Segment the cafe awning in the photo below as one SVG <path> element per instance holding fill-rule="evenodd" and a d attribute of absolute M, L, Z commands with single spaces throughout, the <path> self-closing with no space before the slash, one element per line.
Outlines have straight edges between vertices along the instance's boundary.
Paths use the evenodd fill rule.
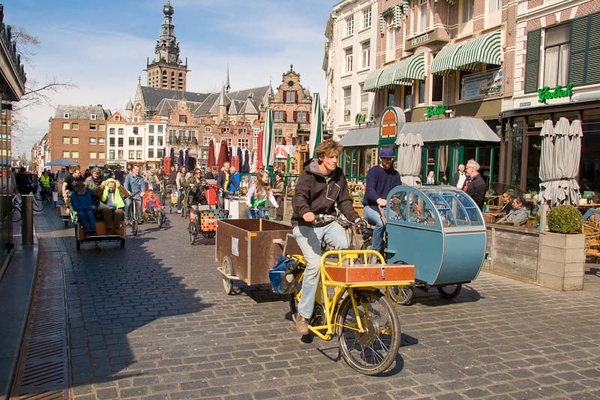
<path fill-rule="evenodd" d="M 435 57 L 432 62 L 430 70 L 432 74 L 442 74 L 456 69 L 456 59 L 457 55 L 462 47 L 464 43 L 452 46 L 448 46 L 441 49 Z"/>
<path fill-rule="evenodd" d="M 376 88 L 381 89 L 401 85 L 405 85 L 409 86 L 413 84 L 413 80 L 424 80 L 425 78 L 424 53 L 420 53 L 383 68 L 380 75 Z"/>
<path fill-rule="evenodd" d="M 378 86 L 379 79 L 382 73 L 385 68 L 381 68 L 370 72 L 365 79 L 363 86 L 363 90 L 366 91 L 370 91 L 374 92 L 377 90 Z"/>
<path fill-rule="evenodd" d="M 481 118 L 467 117 L 458 117 L 454 118 L 445 118 L 415 122 L 410 122 L 403 125 L 397 136 L 399 138 L 401 134 L 406 134 L 410 133 L 417 134 L 421 134 L 424 143 L 439 142 L 471 141 L 484 142 L 501 142 L 499 137 Z M 395 143 L 398 144 L 398 138 Z"/>
<path fill-rule="evenodd" d="M 379 141 L 379 126 L 371 126 L 371 127 L 355 129 L 348 130 L 346 134 L 340 139 L 340 143 L 341 143 L 343 147 L 354 147 L 373 146 L 377 146 Z"/>
<path fill-rule="evenodd" d="M 486 35 L 481 36 L 464 43 L 456 58 L 456 69 L 470 69 L 475 64 L 482 63 L 486 64 L 501 65 L 501 32 L 497 31 Z"/>

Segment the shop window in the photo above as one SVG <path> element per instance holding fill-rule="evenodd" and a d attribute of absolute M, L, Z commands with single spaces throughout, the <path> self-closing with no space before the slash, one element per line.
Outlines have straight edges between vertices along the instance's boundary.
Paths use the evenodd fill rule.
<path fill-rule="evenodd" d="M 434 77 L 433 78 L 432 89 L 432 102 L 438 102 L 443 101 L 443 77 L 444 76 L 435 74 L 430 76 Z"/>
<path fill-rule="evenodd" d="M 543 85 L 554 89 L 557 85 L 564 86 L 568 84 L 569 61 L 570 55 L 570 48 L 571 24 L 566 24 L 555 27 L 546 30 L 544 54 L 544 74 Z"/>

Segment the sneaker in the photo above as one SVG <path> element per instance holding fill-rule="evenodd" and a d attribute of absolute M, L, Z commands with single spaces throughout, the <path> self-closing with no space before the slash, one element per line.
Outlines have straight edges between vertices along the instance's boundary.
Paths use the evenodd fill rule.
<path fill-rule="evenodd" d="M 296 328 L 298 332 L 302 335 L 306 335 L 309 333 L 308 324 L 308 320 L 303 317 L 299 314 L 297 314 L 296 317 Z"/>
<path fill-rule="evenodd" d="M 144 223 L 144 219 L 142 218 L 143 219 L 138 219 L 138 225 L 140 225 Z"/>
<path fill-rule="evenodd" d="M 131 221 L 129 219 L 125 219 L 125 221 L 124 221 L 126 226 L 131 226 Z"/>
<path fill-rule="evenodd" d="M 179 214 L 181 214 L 181 210 L 179 210 L 175 211 Z"/>

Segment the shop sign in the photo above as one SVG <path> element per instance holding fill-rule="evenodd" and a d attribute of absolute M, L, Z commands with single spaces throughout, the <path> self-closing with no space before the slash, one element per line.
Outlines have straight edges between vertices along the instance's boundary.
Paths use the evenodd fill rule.
<path fill-rule="evenodd" d="M 558 85 L 553 89 L 551 91 L 550 87 L 546 86 L 538 90 L 538 102 L 541 103 L 547 104 L 547 100 L 554 99 L 569 97 L 570 99 L 573 94 L 572 89 L 575 86 L 570 82 L 564 89 L 561 85 Z"/>
<path fill-rule="evenodd" d="M 482 98 L 498 95 L 502 93 L 502 87 L 503 69 L 498 69 L 500 70 L 488 71 L 481 73 L 471 74 L 466 76 L 462 79 L 461 92 L 461 99 L 466 100 Z"/>
<path fill-rule="evenodd" d="M 372 117 L 371 120 L 369 120 L 367 119 L 367 115 L 363 113 L 357 113 L 355 117 L 355 124 L 360 126 L 360 125 L 364 124 L 368 124 L 373 122 Z"/>
<path fill-rule="evenodd" d="M 437 28 L 406 40 L 405 41 L 404 51 L 408 51 L 422 45 L 428 44 L 433 42 L 440 41 L 446 42 L 449 41 L 441 36 L 439 28 Z"/>
<path fill-rule="evenodd" d="M 446 109 L 446 105 L 439 105 L 435 106 L 429 106 L 427 107 L 426 118 L 429 118 L 436 115 L 441 115 L 445 114 Z"/>
<path fill-rule="evenodd" d="M 396 137 L 397 118 L 396 114 L 393 109 L 389 109 L 385 111 L 381 118 L 381 132 L 380 137 L 383 138 Z"/>

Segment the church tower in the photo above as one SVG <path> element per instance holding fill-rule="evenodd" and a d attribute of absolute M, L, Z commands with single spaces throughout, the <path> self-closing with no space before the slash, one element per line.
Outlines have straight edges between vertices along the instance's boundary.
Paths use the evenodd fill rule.
<path fill-rule="evenodd" d="M 155 54 L 153 62 L 147 61 L 147 85 L 150 87 L 186 91 L 187 65 L 187 58 L 185 65 L 180 58 L 180 53 L 179 44 L 176 39 L 172 19 L 174 12 L 169 0 L 167 0 L 167 4 L 163 6 L 164 19 L 159 37 L 155 49 Z"/>

